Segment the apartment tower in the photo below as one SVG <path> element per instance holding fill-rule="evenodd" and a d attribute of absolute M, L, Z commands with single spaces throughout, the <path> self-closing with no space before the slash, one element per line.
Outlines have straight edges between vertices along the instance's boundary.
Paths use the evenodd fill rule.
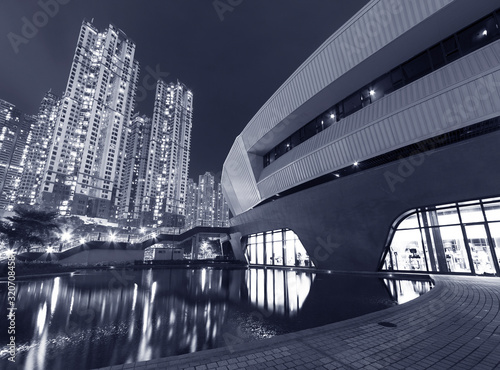
<path fill-rule="evenodd" d="M 184 227 L 187 182 L 190 154 L 190 144 L 192 123 L 193 101 L 193 94 L 185 85 L 179 82 L 175 83 L 166 83 L 159 79 L 157 83 L 152 125 L 146 181 L 144 203 L 145 208 L 152 212 L 153 221 L 157 226 L 178 227 Z"/>
<path fill-rule="evenodd" d="M 125 145 L 134 104 L 134 100 L 139 70 L 138 62 L 134 59 L 135 45 L 122 31 L 112 25 L 101 32 L 90 22 L 84 21 L 82 24 L 65 93 L 62 97 L 55 126 L 54 137 L 48 153 L 48 159 L 44 169 L 41 196 L 42 203 L 49 208 L 57 209 L 61 215 L 79 215 L 109 219 L 116 217 L 116 206 L 122 195 L 120 186 L 123 174 L 123 165 L 125 157 Z"/>

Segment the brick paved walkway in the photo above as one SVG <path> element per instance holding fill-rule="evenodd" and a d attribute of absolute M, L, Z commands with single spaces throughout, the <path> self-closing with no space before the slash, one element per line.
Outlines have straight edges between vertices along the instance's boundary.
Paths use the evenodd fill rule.
<path fill-rule="evenodd" d="M 405 304 L 337 323 L 236 346 L 230 352 L 228 348 L 220 348 L 196 353 L 116 366 L 106 369 L 194 369 L 316 369 L 491 369 L 500 368 L 500 278 L 490 277 L 464 277 L 434 276 L 436 287 L 421 297 Z M 378 325 L 379 322 L 396 323 L 396 327 Z"/>

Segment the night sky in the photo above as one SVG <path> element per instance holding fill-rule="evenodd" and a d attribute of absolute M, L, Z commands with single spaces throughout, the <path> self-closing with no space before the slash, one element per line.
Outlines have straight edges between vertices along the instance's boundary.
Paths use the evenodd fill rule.
<path fill-rule="evenodd" d="M 232 11 L 216 12 L 213 0 L 59 0 L 65 4 L 48 16 L 46 25 L 38 27 L 36 33 L 17 46 L 17 54 L 8 38 L 9 32 L 23 37 L 23 18 L 43 24 L 45 20 L 39 12 L 43 10 L 38 1 L 2 0 L 0 4 L 0 98 L 13 103 L 25 113 L 35 114 L 45 92 L 50 88 L 60 96 L 65 88 L 82 20 L 94 18 L 94 25 L 102 31 L 110 22 L 124 31 L 136 44 L 136 58 L 142 67 L 139 85 L 148 88 L 152 80 L 143 81 L 148 71 L 159 70 L 167 82 L 179 80 L 187 85 L 194 93 L 194 111 L 190 171 L 189 175 L 195 179 L 206 171 L 218 174 L 235 138 L 264 103 L 313 51 L 365 4 L 368 0 L 218 0 L 219 4 L 240 4 L 235 6 L 227 5 Z M 152 116 L 154 90 L 149 90 L 135 110 Z M 51 3 L 56 0 L 42 0 L 40 2 Z"/>

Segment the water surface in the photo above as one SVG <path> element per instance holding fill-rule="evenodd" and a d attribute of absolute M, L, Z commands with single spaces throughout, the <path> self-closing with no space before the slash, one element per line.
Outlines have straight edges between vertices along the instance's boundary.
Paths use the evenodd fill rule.
<path fill-rule="evenodd" d="M 336 275 L 272 269 L 227 270 L 215 269 L 164 269 L 160 270 L 121 270 L 80 272 L 72 276 L 51 277 L 17 282 L 16 342 L 18 349 L 16 364 L 22 369 L 87 369 L 146 360 L 218 347 L 227 347 L 229 351 L 236 344 L 327 324 L 389 307 L 417 297 L 431 288 L 428 282 L 414 281 L 398 281 L 353 275 Z M 7 335 L 6 320 L 0 320 L 0 368 L 7 368 Z M 7 307 L 6 283 L 0 285 L 0 305 Z"/>

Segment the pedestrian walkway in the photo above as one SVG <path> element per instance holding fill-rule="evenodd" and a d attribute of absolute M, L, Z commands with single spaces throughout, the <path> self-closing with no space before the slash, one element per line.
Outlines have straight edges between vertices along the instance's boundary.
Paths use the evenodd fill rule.
<path fill-rule="evenodd" d="M 183 369 L 201 370 L 208 369 L 428 369 L 491 369 L 500 368 L 500 277 L 432 276 L 436 283 L 435 288 L 417 299 L 405 304 L 337 323 L 259 341 L 183 355 L 115 366 L 106 369 L 166 369 L 170 370 Z"/>

